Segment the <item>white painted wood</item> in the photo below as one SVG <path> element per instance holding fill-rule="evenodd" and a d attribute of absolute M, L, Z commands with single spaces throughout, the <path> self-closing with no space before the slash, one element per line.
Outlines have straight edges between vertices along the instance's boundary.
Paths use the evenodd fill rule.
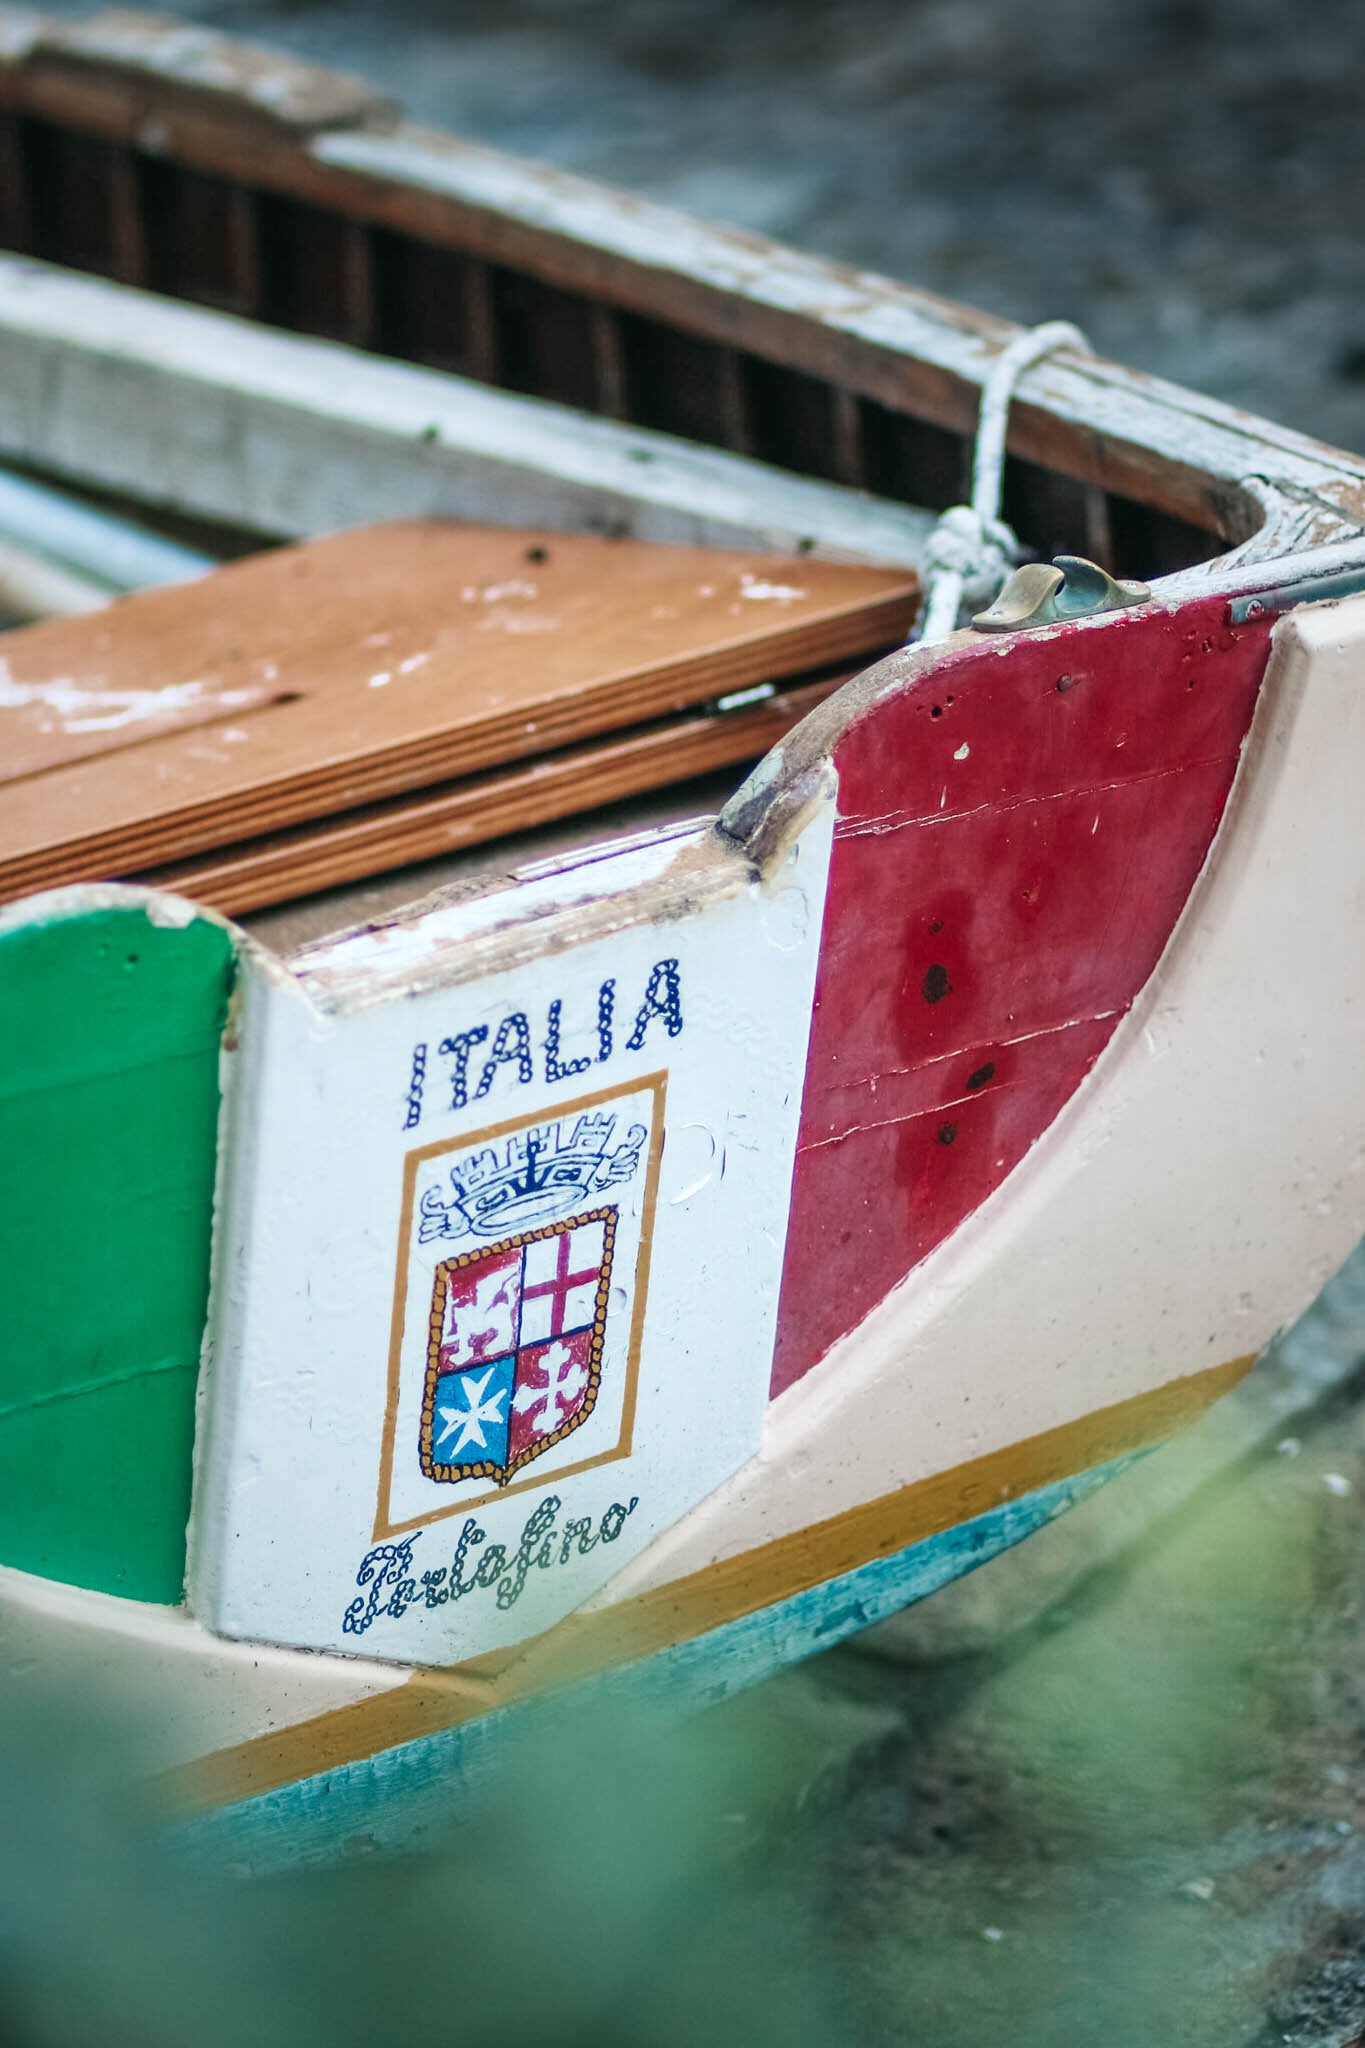
<path fill-rule="evenodd" d="M 1365 598 L 1297 610 L 1276 626 L 1270 666 L 1222 830 L 1165 956 L 1088 1080 L 1015 1172 L 974 1216 L 771 1410 L 761 1455 L 608 1588 L 604 1601 L 625 1597 L 1178 1377 L 1259 1350 L 1342 1262 L 1365 1230 L 1365 1158 L 1358 1082 L 1365 1001 L 1365 846 L 1359 827 L 1365 758 Z"/>
<path fill-rule="evenodd" d="M 642 539 L 791 550 L 891 563 L 915 563 L 932 522 L 927 515 L 850 490 L 801 479 L 748 460 L 326 342 L 296 336 L 20 258 L 0 256 L 0 454 L 146 502 L 283 536 L 309 535 L 391 518 L 432 514 L 575 531 L 620 531 Z"/>
<path fill-rule="evenodd" d="M 1252 1373 L 1170 1443 L 1136 1461 L 1099 1494 L 1039 1531 L 1034 1539 L 983 1573 L 973 1573 L 944 1588 L 932 1602 L 891 1617 L 861 1639 L 858 1648 L 899 1661 L 921 1662 L 986 1651 L 1033 1623 L 1171 1522 L 1176 1515 L 1235 1475 L 1238 1467 L 1284 1443 L 1296 1450 L 1298 1430 L 1313 1427 L 1334 1400 L 1347 1396 L 1365 1355 L 1365 1248 L 1362 1244 L 1289 1333 L 1269 1348 Z"/>
<path fill-rule="evenodd" d="M 400 1667 L 358 1657 L 334 1659 L 257 1644 L 237 1644 L 213 1635 L 184 1612 L 83 1590 L 0 1565 L 0 1664 L 11 1701 L 32 1686 L 36 1700 L 50 1699 L 52 1686 L 66 1681 L 111 1708 L 123 1705 L 154 1729 L 157 1761 L 165 1769 L 387 1691 L 407 1675 Z"/>
<path fill-rule="evenodd" d="M 453 1662 L 539 1633 L 752 1456 L 762 1436 L 832 822 L 832 794 L 814 791 L 803 826 L 761 876 L 710 826 L 648 837 L 617 853 L 591 850 L 509 889 L 415 912 L 297 956 L 292 972 L 248 950 L 236 1044 L 225 1060 L 227 1112 L 191 1545 L 192 1607 L 224 1634 L 423 1662 Z M 535 1455 L 513 1467 L 519 1436 Z"/>
<path fill-rule="evenodd" d="M 276 49 L 256 46 L 192 21 L 178 20 L 147 11 L 111 8 L 72 23 L 31 15 L 32 29 L 23 36 L 23 13 L 0 45 L 3 54 L 51 53 L 76 58 L 86 75 L 124 85 L 135 76 L 146 98 L 168 87 L 185 91 L 229 114 L 247 113 L 258 121 L 303 134 L 362 122 L 393 123 L 397 112 L 394 103 L 360 79 L 312 65 Z"/>

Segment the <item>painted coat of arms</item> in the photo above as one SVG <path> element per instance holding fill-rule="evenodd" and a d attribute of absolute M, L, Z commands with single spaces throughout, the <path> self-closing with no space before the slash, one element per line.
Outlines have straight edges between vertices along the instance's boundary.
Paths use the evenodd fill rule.
<path fill-rule="evenodd" d="M 500 1484 L 583 1425 L 593 1410 L 600 1382 L 617 1210 L 609 1205 L 440 1263 L 435 1272 L 420 1433 L 421 1470 L 440 1483 L 487 1476 Z"/>
<path fill-rule="evenodd" d="M 664 1076 L 659 1074 L 408 1154 L 388 1403 L 375 1530 L 377 1540 L 537 1484 L 629 1456 L 663 1126 Z"/>

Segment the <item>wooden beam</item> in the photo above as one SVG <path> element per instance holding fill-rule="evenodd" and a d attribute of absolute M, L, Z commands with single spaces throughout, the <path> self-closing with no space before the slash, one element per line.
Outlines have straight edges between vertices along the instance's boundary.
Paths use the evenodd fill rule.
<path fill-rule="evenodd" d="M 0 256 L 0 452 L 12 459 L 188 514 L 291 538 L 323 533 L 345 524 L 431 514 L 715 546 L 736 546 L 894 564 L 917 563 L 932 523 L 931 516 L 848 489 L 798 478 L 754 461 L 488 388 L 469 380 L 365 355 L 340 344 L 274 332 L 248 322 L 18 258 Z"/>

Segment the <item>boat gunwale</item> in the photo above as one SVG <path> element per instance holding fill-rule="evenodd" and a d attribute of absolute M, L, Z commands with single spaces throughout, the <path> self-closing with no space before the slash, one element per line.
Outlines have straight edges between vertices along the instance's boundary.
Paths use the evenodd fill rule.
<path fill-rule="evenodd" d="M 746 229 L 712 227 L 633 194 L 413 123 L 375 119 L 299 133 L 264 120 L 258 110 L 180 87 L 159 72 L 100 65 L 81 53 L 74 26 L 38 19 L 30 35 L 0 36 L 0 115 L 45 118 L 190 169 L 335 210 L 360 230 L 385 226 L 598 301 L 612 311 L 645 315 L 680 332 L 831 383 L 833 390 L 955 434 L 970 435 L 988 366 L 1020 329 L 1004 319 L 862 270 L 788 249 Z M 1267 555 L 1284 548 L 1283 517 L 1293 541 L 1334 539 L 1365 525 L 1365 461 L 1155 377 L 1097 358 L 1062 352 L 1028 371 L 1010 420 L 1009 454 L 1073 481 L 1117 494 Z M 116 281 L 139 284 L 135 233 L 118 255 Z M 1298 503 L 1267 505 L 1250 482 L 1265 477 Z"/>

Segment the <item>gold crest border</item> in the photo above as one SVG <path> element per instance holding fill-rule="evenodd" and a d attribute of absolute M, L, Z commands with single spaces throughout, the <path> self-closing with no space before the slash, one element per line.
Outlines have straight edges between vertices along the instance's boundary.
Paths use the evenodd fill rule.
<path fill-rule="evenodd" d="M 413 1149 L 405 1155 L 388 1364 L 387 1391 L 374 1526 L 371 1541 L 380 1542 L 453 1515 L 550 1482 L 534 1474 L 469 1498 L 431 1508 L 396 1523 L 390 1519 L 412 1224 L 418 1171 L 427 1160 L 497 1140 L 552 1119 L 568 1117 L 647 1091 L 654 1096 L 639 1249 L 637 1253 L 621 1429 L 615 1446 L 593 1457 L 556 1469 L 551 1477 L 556 1482 L 629 1456 L 632 1448 L 638 1376 L 663 1141 L 668 1071 L 659 1070 L 541 1110 Z"/>

